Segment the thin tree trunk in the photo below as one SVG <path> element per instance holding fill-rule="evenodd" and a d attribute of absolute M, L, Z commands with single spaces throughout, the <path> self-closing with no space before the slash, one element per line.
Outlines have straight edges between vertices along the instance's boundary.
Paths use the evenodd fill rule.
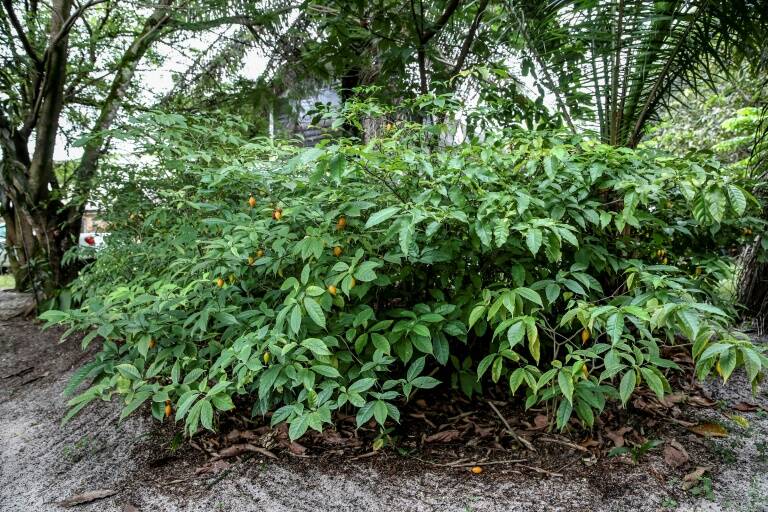
<path fill-rule="evenodd" d="M 739 277 L 738 288 L 738 301 L 745 309 L 745 317 L 752 317 L 760 335 L 768 332 L 768 262 L 758 260 L 762 241 L 759 236 L 752 245 L 744 249 L 741 259 L 742 267 Z"/>

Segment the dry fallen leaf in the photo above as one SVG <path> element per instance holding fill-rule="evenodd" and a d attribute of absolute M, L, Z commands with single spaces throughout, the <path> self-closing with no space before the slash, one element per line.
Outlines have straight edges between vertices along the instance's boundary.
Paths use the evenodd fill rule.
<path fill-rule="evenodd" d="M 215 458 L 228 458 L 238 456 L 249 451 L 248 444 L 236 444 L 223 449 L 216 454 Z"/>
<path fill-rule="evenodd" d="M 758 407 L 757 405 L 750 403 L 742 401 L 737 403 L 732 408 L 741 412 L 751 412 L 755 411 Z"/>
<path fill-rule="evenodd" d="M 230 467 L 230 463 L 224 460 L 219 459 L 210 462 L 196 469 L 195 472 L 196 475 L 207 474 L 214 474 L 224 470 Z"/>
<path fill-rule="evenodd" d="M 632 431 L 632 427 L 624 426 L 614 431 L 606 429 L 606 436 L 614 442 L 614 446 L 618 448 L 624 446 L 625 442 L 624 435 Z"/>
<path fill-rule="evenodd" d="M 706 437 L 727 437 L 728 431 L 721 425 L 715 423 L 705 422 L 694 426 L 688 427 L 688 430 L 698 435 Z"/>
<path fill-rule="evenodd" d="M 542 414 L 538 415 L 534 418 L 534 425 L 536 429 L 542 429 L 546 428 L 549 422 L 549 421 L 546 415 L 540 415 Z"/>
<path fill-rule="evenodd" d="M 302 455 L 306 452 L 307 448 L 301 444 L 295 441 L 288 444 L 288 447 L 289 451 L 295 455 Z"/>
<path fill-rule="evenodd" d="M 698 466 L 693 472 L 686 474 L 683 478 L 683 489 L 688 490 L 695 486 L 699 480 L 710 468 L 706 467 Z"/>
<path fill-rule="evenodd" d="M 670 408 L 679 403 L 683 401 L 685 397 L 682 393 L 673 393 L 668 395 L 667 395 L 659 402 L 665 406 L 665 407 Z"/>
<path fill-rule="evenodd" d="M 701 396 L 688 396 L 688 403 L 695 406 L 700 407 L 710 407 L 714 406 L 717 402 L 706 398 Z"/>
<path fill-rule="evenodd" d="M 663 452 L 665 462 L 673 468 L 677 468 L 688 462 L 689 456 L 686 450 L 680 443 L 675 440 L 671 440 L 665 446 Z"/>
<path fill-rule="evenodd" d="M 105 498 L 115 495 L 119 491 L 113 490 L 104 489 L 100 490 L 90 491 L 73 496 L 59 502 L 58 505 L 67 508 Z"/>
<path fill-rule="evenodd" d="M 426 443 L 445 443 L 453 441 L 460 437 L 460 432 L 457 430 L 443 430 L 445 431 L 438 432 L 424 439 Z"/>

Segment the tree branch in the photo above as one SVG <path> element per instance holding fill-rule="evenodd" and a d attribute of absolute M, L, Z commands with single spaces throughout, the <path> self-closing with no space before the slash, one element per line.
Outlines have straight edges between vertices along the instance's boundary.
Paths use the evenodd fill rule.
<path fill-rule="evenodd" d="M 488 0 L 481 0 L 476 14 L 462 45 L 457 61 L 451 70 L 448 76 L 454 76 L 460 72 L 468 55 L 474 41 L 478 27 L 488 5 Z"/>
<path fill-rule="evenodd" d="M 33 60 L 37 69 L 42 70 L 43 63 L 35 51 L 24 31 L 22 26 L 17 17 L 13 9 L 12 0 L 3 0 L 3 5 L 8 15 L 10 21 L 21 43 L 29 57 Z"/>

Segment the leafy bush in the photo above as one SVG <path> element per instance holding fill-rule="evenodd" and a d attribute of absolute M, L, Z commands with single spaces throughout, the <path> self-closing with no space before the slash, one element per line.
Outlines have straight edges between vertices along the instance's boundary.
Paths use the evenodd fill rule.
<path fill-rule="evenodd" d="M 527 408 L 548 400 L 562 429 L 573 415 L 590 427 L 609 399 L 625 403 L 643 385 L 661 397 L 671 389 L 667 377 L 678 365 L 664 357 L 666 347 L 689 342 L 700 379 L 715 371 L 726 379 L 741 365 L 755 385 L 767 359 L 745 336 L 731 333 L 720 286 L 734 251 L 759 224 L 752 214 L 759 209 L 742 177 L 731 175 L 713 161 L 697 162 L 603 145 L 593 140 L 556 133 L 501 132 L 448 145 L 440 144 L 446 127 L 398 122 L 367 143 L 341 138 L 323 147 L 304 150 L 263 140 L 244 140 L 239 125 L 156 114 L 135 127 L 150 159 L 120 169 L 131 176 L 127 185 L 112 191 L 111 238 L 71 292 L 81 307 L 42 315 L 51 323 L 67 323 L 73 331 L 87 331 L 84 346 L 99 336 L 104 348 L 71 382 L 70 392 L 86 379 L 93 385 L 71 400 L 68 418 L 96 398 L 124 401 L 123 417 L 149 401 L 156 419 L 172 413 L 190 434 L 215 427 L 215 411 L 227 411 L 242 403 L 253 403 L 253 415 L 272 412 L 271 423 L 288 422 L 291 439 L 332 422 L 335 410 L 356 410 L 357 423 L 399 421 L 398 405 L 421 390 L 449 384 L 472 396 L 494 382 L 523 397 Z"/>

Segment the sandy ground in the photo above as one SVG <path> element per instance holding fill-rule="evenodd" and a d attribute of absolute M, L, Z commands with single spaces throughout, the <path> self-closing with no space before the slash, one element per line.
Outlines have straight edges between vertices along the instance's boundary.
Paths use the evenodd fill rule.
<path fill-rule="evenodd" d="M 110 497 L 74 508 L 86 511 L 441 511 L 646 511 L 669 510 L 694 511 L 768 511 L 768 416 L 763 412 L 739 412 L 750 424 L 743 428 L 727 418 L 733 411 L 726 408 L 700 409 L 697 413 L 728 425 L 730 433 L 725 439 L 702 440 L 691 434 L 687 442 L 700 445 L 687 469 L 675 472 L 666 466 L 660 452 L 653 451 L 636 466 L 614 459 L 588 468 L 580 453 L 573 451 L 570 466 L 561 470 L 567 478 L 542 475 L 518 466 L 489 466 L 481 476 L 463 470 L 432 467 L 387 452 L 367 459 L 300 459 L 281 454 L 279 460 L 244 460 L 215 475 L 195 476 L 195 469 L 205 462 L 200 453 L 186 446 L 173 453 L 168 447 L 169 434 L 145 413 L 136 414 L 118 424 L 119 405 L 104 402 L 88 409 L 65 426 L 59 425 L 65 409 L 61 394 L 71 372 L 88 359 L 76 339 L 57 344 L 57 331 L 41 331 L 30 321 L 12 319 L 0 321 L 0 511 L 63 511 L 57 502 L 82 492 L 104 489 L 117 491 Z M 725 405 L 744 400 L 768 406 L 765 394 L 753 398 L 741 375 L 724 387 L 709 384 L 708 392 Z M 692 466 L 712 466 L 714 496 L 705 497 L 706 485 L 699 486 L 700 497 L 681 490 L 681 478 Z"/>

